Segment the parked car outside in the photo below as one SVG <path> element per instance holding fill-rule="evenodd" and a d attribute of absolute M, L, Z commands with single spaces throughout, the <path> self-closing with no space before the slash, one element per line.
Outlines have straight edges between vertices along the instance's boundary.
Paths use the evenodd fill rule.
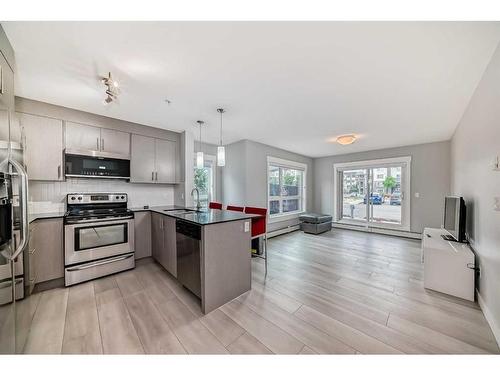
<path fill-rule="evenodd" d="M 390 201 L 390 205 L 401 205 L 401 194 L 399 193 L 393 193 L 391 196 Z"/>
<path fill-rule="evenodd" d="M 384 199 L 383 196 L 378 193 L 371 193 L 370 196 L 370 203 L 374 205 L 380 205 L 384 203 Z M 363 201 L 365 205 L 367 202 L 366 196 Z"/>

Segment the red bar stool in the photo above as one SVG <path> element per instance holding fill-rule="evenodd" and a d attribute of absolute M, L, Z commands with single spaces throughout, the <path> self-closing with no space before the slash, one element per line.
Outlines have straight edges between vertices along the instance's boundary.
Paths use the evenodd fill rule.
<path fill-rule="evenodd" d="M 264 243 L 264 250 L 263 255 L 256 255 L 265 260 L 265 274 L 267 275 L 267 208 L 251 207 L 246 206 L 244 211 L 246 214 L 250 214 L 261 215 L 258 217 L 252 218 L 251 238 L 253 239 L 263 237 Z"/>
<path fill-rule="evenodd" d="M 222 210 L 222 203 L 216 202 L 209 202 L 209 209 L 217 209 Z"/>
<path fill-rule="evenodd" d="M 244 212 L 244 207 L 228 205 L 226 208 L 228 210 L 242 212 Z"/>

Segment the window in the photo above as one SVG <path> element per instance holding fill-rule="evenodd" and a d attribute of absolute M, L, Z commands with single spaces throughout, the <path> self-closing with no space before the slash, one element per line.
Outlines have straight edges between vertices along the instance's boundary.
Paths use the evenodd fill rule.
<path fill-rule="evenodd" d="M 208 203 L 215 200 L 215 176 L 216 170 L 215 165 L 215 156 L 204 154 L 204 168 L 196 168 L 196 159 L 194 165 L 194 186 L 198 188 L 200 195 L 200 203 L 202 207 L 208 207 Z"/>
<path fill-rule="evenodd" d="M 305 210 L 305 191 L 306 165 L 304 164 L 268 157 L 268 206 L 270 218 L 297 214 Z"/>
<path fill-rule="evenodd" d="M 411 157 L 394 158 L 334 164 L 335 186 L 334 204 L 336 204 L 335 217 L 337 222 L 349 224 L 405 230 L 410 231 L 410 207 L 409 203 L 410 187 Z"/>

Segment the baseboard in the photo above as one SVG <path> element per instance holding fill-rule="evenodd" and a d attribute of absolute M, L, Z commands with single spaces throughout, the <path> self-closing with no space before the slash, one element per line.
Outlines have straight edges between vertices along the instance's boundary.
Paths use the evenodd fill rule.
<path fill-rule="evenodd" d="M 289 226 L 285 228 L 277 230 L 270 232 L 267 233 L 267 238 L 270 238 L 284 234 L 298 230 L 299 230 L 299 225 L 292 225 L 294 226 Z"/>
<path fill-rule="evenodd" d="M 346 224 L 342 224 L 333 222 L 331 227 L 336 228 L 354 230 L 364 232 L 372 233 L 383 234 L 401 237 L 413 239 L 422 239 L 422 234 L 420 233 L 395 230 L 380 228 L 369 227 Z"/>
<path fill-rule="evenodd" d="M 485 318 L 489 325 L 497 342 L 497 344 L 500 349 L 500 323 L 495 320 L 494 316 L 489 309 L 485 303 L 482 297 L 477 289 L 476 289 L 478 300 L 479 305 L 484 314 Z"/>

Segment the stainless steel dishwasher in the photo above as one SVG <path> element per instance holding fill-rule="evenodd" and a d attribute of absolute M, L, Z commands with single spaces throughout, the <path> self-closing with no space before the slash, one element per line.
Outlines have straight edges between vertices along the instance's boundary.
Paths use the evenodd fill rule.
<path fill-rule="evenodd" d="M 177 220 L 176 225 L 177 264 L 177 278 L 179 282 L 197 296 L 201 299 L 201 226 L 181 220 Z"/>

